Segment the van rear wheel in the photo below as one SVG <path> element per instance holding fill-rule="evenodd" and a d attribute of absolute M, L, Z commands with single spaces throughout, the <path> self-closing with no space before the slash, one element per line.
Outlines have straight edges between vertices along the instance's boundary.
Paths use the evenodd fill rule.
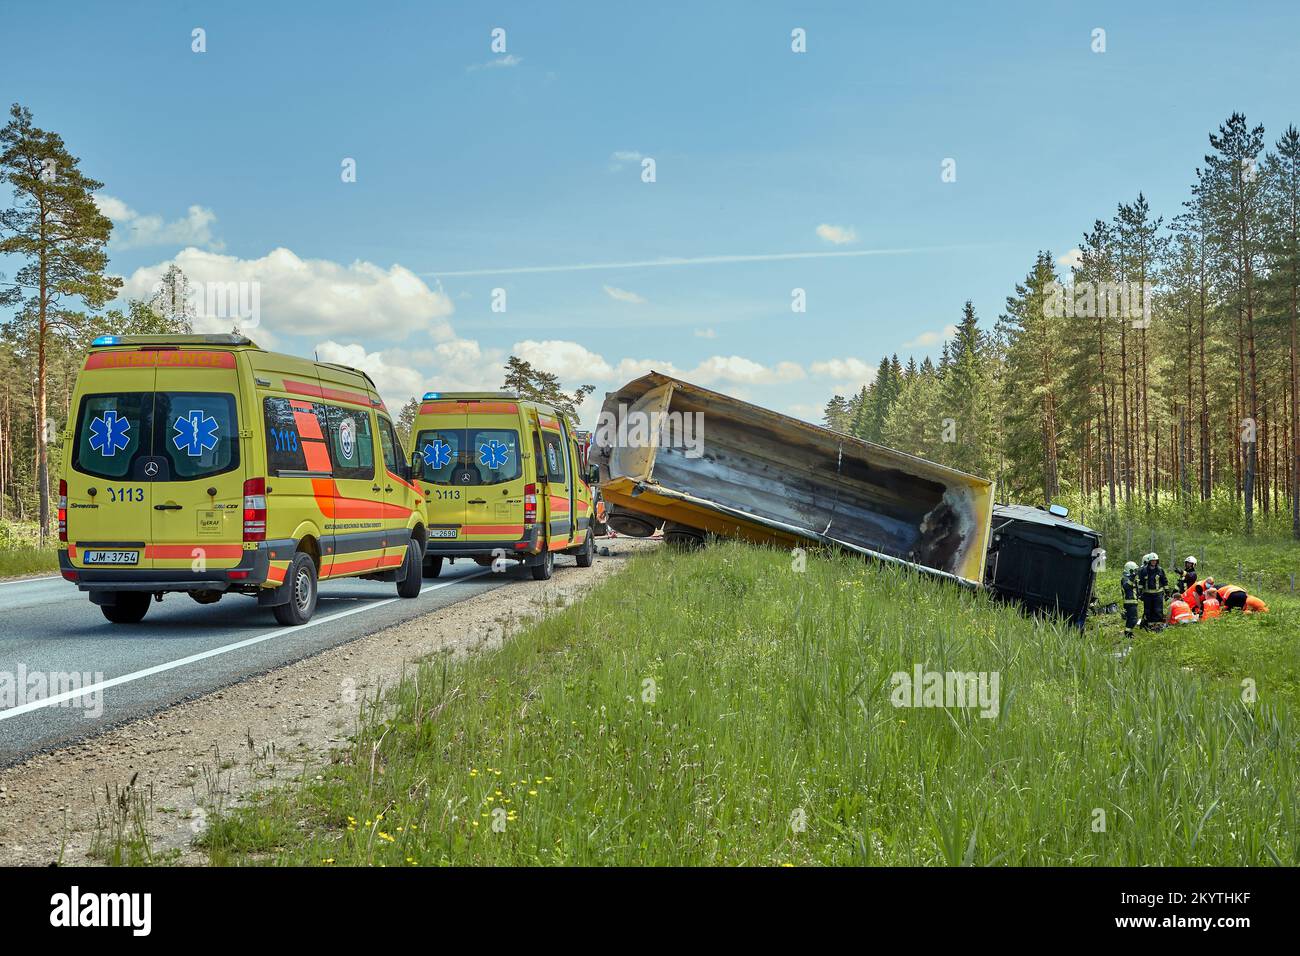
<path fill-rule="evenodd" d="M 282 625 L 295 626 L 307 623 L 314 613 L 318 599 L 318 587 L 316 567 L 310 555 L 299 551 L 291 562 L 282 587 L 286 588 L 289 600 L 285 603 L 275 605 L 273 609 L 276 620 Z"/>
<path fill-rule="evenodd" d="M 546 550 L 537 562 L 531 566 L 530 570 L 533 578 L 537 580 L 549 580 L 552 576 L 554 565 L 554 552 Z"/>
<path fill-rule="evenodd" d="M 404 559 L 405 569 L 405 577 L 397 585 L 397 591 L 400 598 L 415 598 L 419 596 L 422 588 L 422 567 L 423 563 L 421 547 L 418 541 L 412 539 L 408 544 Z"/>
<path fill-rule="evenodd" d="M 149 608 L 151 596 L 148 592 L 126 592 L 116 592 L 115 603 L 108 605 L 99 605 L 105 618 L 109 621 L 116 624 L 132 624 L 140 622 L 145 616 Z"/>

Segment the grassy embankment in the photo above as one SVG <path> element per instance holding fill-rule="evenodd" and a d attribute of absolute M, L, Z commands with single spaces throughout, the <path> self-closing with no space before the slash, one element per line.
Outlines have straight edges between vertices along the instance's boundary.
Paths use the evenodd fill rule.
<path fill-rule="evenodd" d="M 810 558 L 800 574 L 784 552 L 724 544 L 688 556 L 666 550 L 635 559 L 628 571 L 488 654 L 428 662 L 367 713 L 343 759 L 214 822 L 202 841 L 214 863 L 298 864 L 1259 864 L 1300 862 L 1295 753 L 1294 677 L 1300 602 L 1267 594 L 1275 614 L 1138 640 L 1132 653 L 1116 655 L 1117 622 L 1097 622 L 1086 634 L 1024 617 L 979 595 L 843 556 Z M 992 720 L 961 709 L 893 707 L 890 675 L 918 664 L 931 671 L 998 672 L 1000 706 Z M 1257 682 L 1258 700 L 1246 704 L 1237 685 L 1248 676 Z"/>
<path fill-rule="evenodd" d="M 0 578 L 53 573 L 58 571 L 57 551 L 52 547 L 43 548 L 39 546 L 39 538 L 36 524 L 0 520 Z"/>

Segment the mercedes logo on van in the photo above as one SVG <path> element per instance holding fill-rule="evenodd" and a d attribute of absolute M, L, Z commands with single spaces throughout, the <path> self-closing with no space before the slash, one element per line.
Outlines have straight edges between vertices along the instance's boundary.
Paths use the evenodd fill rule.
<path fill-rule="evenodd" d="M 145 464 L 144 469 L 146 476 L 151 478 L 157 476 L 159 469 L 158 462 L 150 461 Z"/>

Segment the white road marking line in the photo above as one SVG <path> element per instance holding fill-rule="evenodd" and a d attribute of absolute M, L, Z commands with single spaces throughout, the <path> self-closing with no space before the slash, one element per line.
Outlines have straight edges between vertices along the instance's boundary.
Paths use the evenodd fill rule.
<path fill-rule="evenodd" d="M 362 605 L 322 617 L 315 617 L 303 625 L 284 627 L 250 638 L 106 680 L 84 687 L 0 711 L 0 721 L 39 709 L 96 693 L 105 689 L 138 680 L 278 637 L 287 636 L 308 628 L 403 600 L 400 596 Z M 490 567 L 448 581 L 422 588 L 420 595 L 478 577 L 491 572 Z"/>
<path fill-rule="evenodd" d="M 0 581 L 0 587 L 11 585 L 36 583 L 46 581 L 62 580 L 61 575 L 55 575 L 51 576 L 46 576 L 30 578 L 22 578 L 5 581 Z"/>

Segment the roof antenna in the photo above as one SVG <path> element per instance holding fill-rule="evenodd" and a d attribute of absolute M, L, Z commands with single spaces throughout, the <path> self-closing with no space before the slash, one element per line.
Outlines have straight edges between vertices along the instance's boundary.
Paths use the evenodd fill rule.
<path fill-rule="evenodd" d="M 313 349 L 315 350 L 313 352 L 314 356 L 314 360 L 318 363 L 319 363 L 319 359 L 318 350 Z"/>

